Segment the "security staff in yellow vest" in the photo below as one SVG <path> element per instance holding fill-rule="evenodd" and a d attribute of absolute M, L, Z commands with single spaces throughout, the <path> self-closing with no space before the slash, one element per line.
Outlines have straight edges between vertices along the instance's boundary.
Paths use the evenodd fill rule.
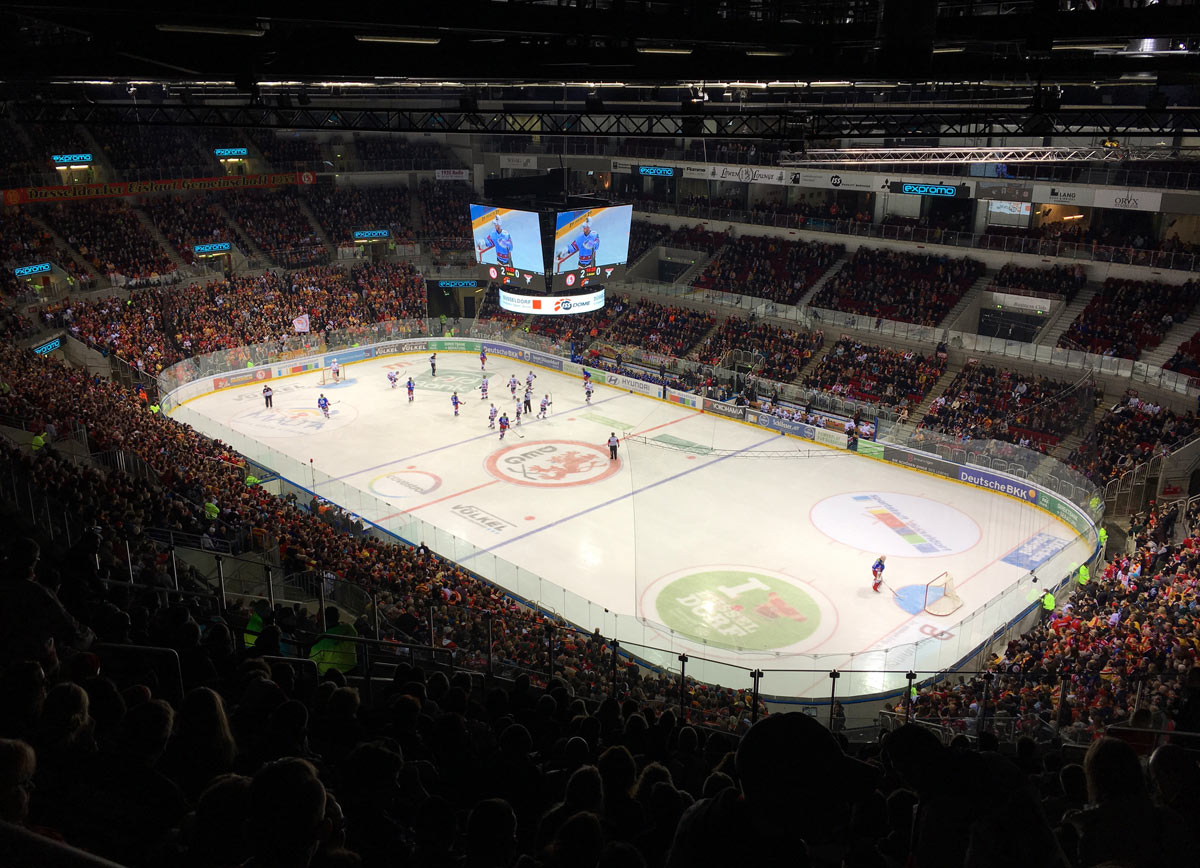
<path fill-rule="evenodd" d="M 356 643 L 334 637 L 339 636 L 354 637 L 358 635 L 353 625 L 341 623 L 340 611 L 336 607 L 330 606 L 325 609 L 325 635 L 314 644 L 310 652 L 310 658 L 316 662 L 319 671 L 322 675 L 331 669 L 337 669 L 344 673 L 354 669 L 357 664 L 357 654 Z"/>

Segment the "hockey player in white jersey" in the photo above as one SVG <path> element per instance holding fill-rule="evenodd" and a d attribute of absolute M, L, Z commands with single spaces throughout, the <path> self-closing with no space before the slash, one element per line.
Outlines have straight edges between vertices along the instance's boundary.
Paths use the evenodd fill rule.
<path fill-rule="evenodd" d="M 520 426 L 521 424 L 523 410 L 521 401 L 518 400 L 515 405 L 515 420 L 514 422 L 515 426 Z"/>
<path fill-rule="evenodd" d="M 487 376 L 484 376 L 480 386 L 481 396 L 481 400 L 487 400 L 489 393 L 489 380 Z"/>
<path fill-rule="evenodd" d="M 519 384 L 515 374 L 514 375 L 510 375 L 510 379 L 508 383 L 509 388 L 512 395 L 515 400 L 516 395 L 516 391 Z"/>
<path fill-rule="evenodd" d="M 549 407 L 551 403 L 547 393 L 540 402 L 540 408 L 536 418 L 543 419 L 547 418 L 548 407 Z"/>
<path fill-rule="evenodd" d="M 590 404 L 592 396 L 594 392 L 594 387 L 590 380 L 586 381 L 584 386 L 585 396 L 585 403 Z"/>
<path fill-rule="evenodd" d="M 526 386 L 531 389 L 533 385 L 533 382 L 536 378 L 536 376 L 532 370 L 530 370 L 527 375 L 526 380 Z"/>
<path fill-rule="evenodd" d="M 489 421 L 489 428 L 494 430 L 496 421 L 498 415 L 498 411 L 494 403 L 490 407 L 488 415 Z"/>
<path fill-rule="evenodd" d="M 390 384 L 390 387 L 393 389 L 397 388 L 398 384 L 398 376 L 397 372 L 393 370 L 387 373 L 387 378 Z"/>

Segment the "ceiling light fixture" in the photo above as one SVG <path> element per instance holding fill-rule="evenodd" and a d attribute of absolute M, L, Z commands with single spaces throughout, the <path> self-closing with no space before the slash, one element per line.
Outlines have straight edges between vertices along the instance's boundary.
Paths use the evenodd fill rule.
<path fill-rule="evenodd" d="M 233 28 L 176 24 L 156 24 L 155 29 L 161 32 L 209 35 L 234 36 L 240 37 L 257 38 L 266 35 L 266 31 L 261 29 L 239 28 Z"/>
<path fill-rule="evenodd" d="M 693 50 L 690 48 L 671 48 L 649 47 L 638 47 L 636 51 L 641 54 L 683 55 L 691 55 Z"/>
<path fill-rule="evenodd" d="M 369 35 L 355 34 L 354 39 L 359 42 L 372 43 L 388 43 L 422 45 L 438 45 L 442 40 L 438 37 L 401 36 L 379 35 Z"/>
<path fill-rule="evenodd" d="M 755 49 L 753 50 L 746 50 L 745 54 L 750 57 L 785 57 L 790 56 L 791 52 L 782 50 L 761 50 Z"/>

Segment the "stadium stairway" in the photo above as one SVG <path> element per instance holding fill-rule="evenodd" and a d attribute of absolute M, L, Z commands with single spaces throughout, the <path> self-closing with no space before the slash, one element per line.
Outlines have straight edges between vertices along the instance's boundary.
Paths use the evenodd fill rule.
<path fill-rule="evenodd" d="M 1174 324 L 1168 331 L 1158 346 L 1145 352 L 1140 356 L 1139 361 L 1147 364 L 1160 367 L 1171 358 L 1179 347 L 1200 330 L 1200 307 L 1185 320 Z"/>
<path fill-rule="evenodd" d="M 94 162 L 99 164 L 106 172 L 109 178 L 117 180 L 128 180 L 116 171 L 106 151 L 87 126 L 78 123 L 73 129 L 87 142 L 93 156 Z"/>
<path fill-rule="evenodd" d="M 1051 457 L 1065 463 L 1069 455 L 1077 448 L 1084 438 L 1097 424 L 1113 403 L 1105 399 L 1099 403 L 1085 423 L 1063 438 L 1049 453 Z"/>
<path fill-rule="evenodd" d="M 802 296 L 796 303 L 795 307 L 802 308 L 807 306 L 815 295 L 825 284 L 831 277 L 839 272 L 846 261 L 847 256 L 843 255 L 834 261 Z"/>
<path fill-rule="evenodd" d="M 958 319 L 969 306 L 992 284 L 996 271 L 985 268 L 984 272 L 963 294 L 959 301 L 951 308 L 939 325 L 943 329 L 953 329 Z M 978 321 L 976 317 L 976 322 L 970 324 L 970 327 L 959 327 L 959 331 L 975 332 Z"/>
<path fill-rule="evenodd" d="M 161 246 L 172 262 L 183 273 L 187 273 L 188 267 L 181 255 L 158 228 L 149 216 L 141 208 L 131 208 L 132 212 L 136 215 L 152 238 Z"/>
<path fill-rule="evenodd" d="M 691 287 L 694 282 L 703 272 L 708 265 L 718 259 L 729 246 L 730 241 L 728 241 L 710 255 L 705 256 L 702 251 L 694 251 L 700 256 L 694 264 L 680 275 L 673 283 Z M 690 250 L 692 248 L 682 248 Z"/>
<path fill-rule="evenodd" d="M 960 363 L 948 361 L 943 373 L 915 410 L 910 412 L 909 421 L 914 426 L 922 420 L 935 400 L 944 393 L 964 366 Z"/>
<path fill-rule="evenodd" d="M 1054 347 L 1079 315 L 1091 301 L 1100 287 L 1098 283 L 1089 282 L 1073 301 L 1064 308 L 1041 329 L 1033 342 L 1037 345 Z"/>
<path fill-rule="evenodd" d="M 250 258 L 257 261 L 257 266 L 252 262 L 252 267 L 264 268 L 272 261 L 265 253 L 242 229 L 238 223 L 218 200 L 215 206 L 225 222 L 235 234 L 239 245 L 244 252 L 248 253 Z"/>
<path fill-rule="evenodd" d="M 103 275 L 78 253 L 78 251 L 44 221 L 27 210 L 30 221 L 51 236 L 56 245 L 66 251 L 74 262 L 99 281 L 105 279 L 105 275 Z"/>
<path fill-rule="evenodd" d="M 336 256 L 336 250 L 324 228 L 320 223 L 315 214 L 310 207 L 306 197 L 302 195 L 298 195 L 295 197 L 300 209 L 305 215 L 314 232 L 328 252 L 331 258 Z"/>

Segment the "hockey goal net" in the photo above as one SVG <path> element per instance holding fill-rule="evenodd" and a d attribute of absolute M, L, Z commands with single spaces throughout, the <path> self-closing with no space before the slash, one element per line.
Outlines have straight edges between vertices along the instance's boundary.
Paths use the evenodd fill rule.
<path fill-rule="evenodd" d="M 948 615 L 958 610 L 963 605 L 963 601 L 957 594 L 952 573 L 944 572 L 926 584 L 923 610 L 927 613 L 938 616 Z"/>
<path fill-rule="evenodd" d="M 327 365 L 322 368 L 319 383 L 321 386 L 333 384 L 340 382 L 340 376 L 335 376 L 330 366 Z"/>

